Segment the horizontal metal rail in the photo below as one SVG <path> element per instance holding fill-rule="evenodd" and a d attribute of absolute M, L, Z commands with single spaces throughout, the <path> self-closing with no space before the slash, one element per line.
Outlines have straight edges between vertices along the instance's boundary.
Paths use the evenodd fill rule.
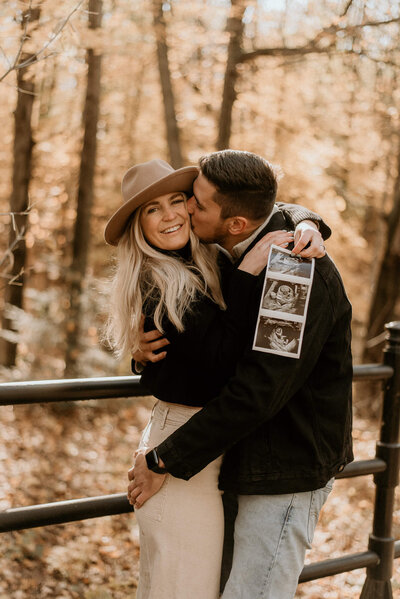
<path fill-rule="evenodd" d="M 8 518 L 7 525 L 2 524 L 0 528 L 1 532 L 26 528 L 26 512 L 30 511 L 36 521 L 31 527 L 52 524 L 57 524 L 102 516 L 133 512 L 133 507 L 128 503 L 126 494 L 118 494 L 86 499 L 82 499 L 35 506 L 28 508 L 18 508 L 6 511 Z M 359 553 L 319 562 L 305 566 L 299 579 L 300 583 L 357 569 L 376 565 L 380 562 L 378 555 L 371 551 Z M 400 541 L 395 541 L 394 558 L 400 557 Z"/>
<path fill-rule="evenodd" d="M 363 365 L 357 365 L 353 367 L 353 381 L 374 380 L 386 380 L 392 377 L 394 373 L 393 367 L 382 364 L 365 364 Z"/>
<path fill-rule="evenodd" d="M 387 466 L 386 462 L 384 460 L 377 458 L 366 460 L 361 460 L 355 461 L 347 465 L 342 471 L 335 475 L 336 479 L 350 478 L 360 476 L 371 474 L 375 474 L 386 470 Z"/>
<path fill-rule="evenodd" d="M 140 382 L 141 376 L 128 376 L 126 377 L 104 377 L 81 379 L 70 379 L 35 381 L 4 383 L 0 383 L 0 405 L 9 405 L 56 402 L 65 401 L 80 401 L 85 400 L 143 396 L 150 394 Z"/>
<path fill-rule="evenodd" d="M 144 396 L 149 394 L 140 381 L 140 376 L 104 377 L 100 378 L 0 383 L 0 405 L 11 405 L 115 398 Z M 129 503 L 125 493 L 86 498 L 9 509 L 0 514 L 0 533 L 82 520 L 87 519 L 133 512 L 133 508 Z M 365 567 L 373 568 L 380 567 L 380 557 L 374 550 L 362 552 L 306 565 L 303 569 L 299 581 L 301 583 Z M 387 468 L 386 462 L 379 458 L 367 460 L 359 460 L 348 465 L 335 477 L 341 479 L 385 472 Z M 356 365 L 353 370 L 353 378 L 354 382 L 366 380 L 388 380 L 394 375 L 393 367 L 382 364 Z M 394 543 L 394 558 L 400 557 L 400 539 Z"/>
<path fill-rule="evenodd" d="M 66 401 L 76 401 L 125 397 L 135 397 L 149 395 L 148 391 L 140 382 L 140 376 L 122 376 L 120 377 L 102 377 L 82 379 L 70 379 L 0 383 L 0 405 L 12 405 Z M 393 368 L 383 365 L 370 364 L 354 366 L 353 375 L 353 381 L 372 380 L 387 380 L 393 375 Z"/>
<path fill-rule="evenodd" d="M 374 551 L 366 551 L 358 553 L 322 561 L 304 566 L 303 570 L 299 578 L 299 583 L 308 582 L 322 577 L 334 575 L 356 569 L 378 565 L 379 561 L 379 557 Z"/>
<path fill-rule="evenodd" d="M 122 493 L 89 498 L 84 498 L 30 506 L 24 507 L 12 508 L 0 513 L 0 533 L 57 524 L 72 522 L 87 519 L 132 512 L 133 508 L 128 501 L 126 493 Z"/>
<path fill-rule="evenodd" d="M 12 508 L 0 513 L 0 533 L 69 522 L 129 512 L 134 511 L 127 498 L 125 493 L 78 499 L 24 507 Z M 384 471 L 387 463 L 379 459 L 356 461 L 346 466 L 342 472 L 338 474 L 335 478 L 346 478 L 366 475 Z"/>
<path fill-rule="evenodd" d="M 374 566 L 379 563 L 379 557 L 374 551 L 364 551 L 366 552 L 357 553 L 332 559 L 322 561 L 304 566 L 303 570 L 299 578 L 299 583 L 302 583 L 321 578 L 334 575 L 361 568 Z M 394 547 L 394 558 L 400 558 L 400 540 L 395 542 Z"/>

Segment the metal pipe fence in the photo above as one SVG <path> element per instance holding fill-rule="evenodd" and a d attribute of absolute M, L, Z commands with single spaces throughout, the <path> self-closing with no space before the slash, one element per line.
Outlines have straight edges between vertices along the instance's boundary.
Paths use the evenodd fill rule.
<path fill-rule="evenodd" d="M 400 321 L 386 324 L 387 337 L 383 364 L 362 365 L 354 367 L 353 381 L 381 380 L 383 384 L 383 400 L 380 436 L 376 446 L 376 458 L 368 460 L 358 460 L 346 466 L 335 478 L 347 478 L 373 474 L 376 488 L 375 495 L 373 528 L 369 538 L 368 550 L 311 564 L 305 566 L 299 579 L 300 583 L 361 568 L 367 568 L 367 574 L 360 599 L 393 599 L 391 582 L 394 559 L 400 558 L 400 540 L 395 540 L 392 535 L 392 526 L 396 486 L 399 482 L 400 454 Z M 139 376 L 62 380 L 0 383 L 0 406 L 129 397 L 138 397 L 146 395 L 146 390 L 141 384 Z M 117 494 L 8 509 L 0 513 L 0 533 L 132 512 L 125 493 Z"/>

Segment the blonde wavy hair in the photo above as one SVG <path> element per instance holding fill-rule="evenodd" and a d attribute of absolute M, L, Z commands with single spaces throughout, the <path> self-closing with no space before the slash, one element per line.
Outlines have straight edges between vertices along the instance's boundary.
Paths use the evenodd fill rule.
<path fill-rule="evenodd" d="M 184 330 L 184 317 L 186 312 L 190 311 L 194 302 L 200 295 L 208 297 L 222 309 L 226 308 L 220 285 L 219 272 L 216 260 L 216 251 L 213 247 L 201 243 L 191 231 L 189 241 L 192 259 L 189 263 L 170 254 L 161 252 L 149 245 L 144 236 L 140 223 L 141 206 L 135 212 L 118 244 L 117 253 L 117 265 L 112 279 L 109 315 L 105 330 L 105 338 L 119 357 L 139 350 L 139 332 L 141 316 L 146 305 L 155 306 L 152 315 L 156 328 L 163 333 L 162 321 L 165 316 L 180 333 Z"/>

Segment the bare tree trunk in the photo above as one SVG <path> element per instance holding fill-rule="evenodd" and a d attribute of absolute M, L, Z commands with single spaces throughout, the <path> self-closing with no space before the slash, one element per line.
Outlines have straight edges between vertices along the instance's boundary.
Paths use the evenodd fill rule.
<path fill-rule="evenodd" d="M 384 324 L 395 318 L 395 308 L 400 295 L 400 169 L 400 147 L 398 157 L 398 172 L 394 187 L 393 200 L 393 207 L 387 222 L 387 234 L 383 258 L 374 288 L 367 329 L 366 341 L 364 353 L 364 361 L 379 361 L 381 357 L 383 339 L 378 338 L 384 332 Z"/>
<path fill-rule="evenodd" d="M 131 78 L 127 92 L 127 96 L 124 103 L 125 110 L 124 131 L 125 144 L 127 145 L 129 154 L 129 164 L 133 164 L 137 161 L 135 160 L 136 150 L 136 129 L 141 107 L 142 100 L 143 80 L 147 67 L 146 63 L 144 61 L 140 67 L 139 71 Z"/>
<path fill-rule="evenodd" d="M 172 86 L 170 69 L 168 57 L 168 52 L 166 24 L 163 12 L 163 4 L 162 0 L 153 0 L 153 20 L 157 43 L 157 55 L 163 98 L 166 127 L 167 142 L 169 151 L 170 162 L 174 168 L 181 168 L 184 163 L 182 155 L 179 129 L 176 116 L 175 100 Z"/>
<path fill-rule="evenodd" d="M 8 304 L 22 309 L 25 277 L 24 272 L 26 260 L 26 246 L 24 237 L 28 222 L 28 214 L 29 198 L 28 191 L 31 173 L 31 166 L 32 150 L 34 145 L 31 120 L 35 89 L 34 76 L 31 69 L 27 67 L 17 68 L 17 84 L 18 88 L 17 105 L 14 114 L 14 132 L 12 190 L 10 201 L 11 222 L 9 237 L 9 247 L 12 251 L 13 262 L 7 274 L 11 277 L 10 283 L 5 286 L 4 302 L 6 311 Z M 17 343 L 11 339 L 0 338 L 0 363 L 7 367 L 11 367 L 15 365 L 17 353 Z M 21 49 L 25 40 L 29 37 L 27 31 L 29 25 L 38 20 L 40 15 L 40 8 L 29 8 L 23 15 L 22 25 L 24 32 L 21 42 Z M 4 313 L 2 320 L 2 330 L 14 331 L 11 319 Z M 19 64 L 32 58 L 32 54 L 21 52 Z"/>
<path fill-rule="evenodd" d="M 288 62 L 284 62 L 282 66 L 282 75 L 279 83 L 277 104 L 278 110 L 277 119 L 275 124 L 273 137 L 275 141 L 275 153 L 279 163 L 284 164 L 289 145 L 290 135 L 287 125 L 287 120 L 285 116 L 287 108 L 287 100 L 290 96 L 288 78 L 291 66 Z M 280 32 L 283 46 L 287 45 L 285 32 L 287 17 L 290 12 L 290 0 L 285 0 L 285 7 L 280 24 Z"/>
<path fill-rule="evenodd" d="M 217 149 L 221 150 L 229 147 L 231 132 L 233 106 L 236 99 L 236 93 L 235 86 L 238 75 L 237 68 L 242 51 L 242 42 L 244 26 L 243 21 L 243 17 L 246 6 L 245 0 L 232 0 L 230 15 L 227 22 L 227 30 L 230 35 L 228 50 L 227 62 L 225 74 L 221 108 L 220 112 L 218 128 Z"/>
<path fill-rule="evenodd" d="M 77 376 L 77 361 L 79 354 L 79 341 L 81 325 L 81 298 L 84 278 L 86 273 L 90 234 L 90 222 L 93 194 L 94 175 L 96 162 L 97 140 L 96 136 L 99 112 L 101 81 L 101 55 L 95 54 L 94 49 L 88 49 L 86 60 L 88 66 L 87 85 L 84 113 L 84 136 L 80 169 L 77 204 L 77 212 L 74 233 L 72 263 L 68 279 L 70 283 L 70 306 L 67 323 L 67 341 L 65 375 L 70 376 Z M 89 0 L 89 29 L 96 29 L 101 27 L 102 13 L 102 0 Z"/>
<path fill-rule="evenodd" d="M 352 4 L 352 0 L 349 0 L 339 18 L 335 18 L 331 25 L 322 29 L 302 45 L 293 47 L 282 46 L 276 47 L 257 48 L 251 51 L 245 51 L 242 45 L 242 41 L 244 26 L 242 19 L 246 8 L 246 0 L 231 0 L 231 12 L 227 24 L 227 30 L 230 34 L 230 39 L 228 47 L 228 55 L 218 130 L 217 149 L 228 148 L 230 141 L 233 106 L 236 99 L 235 85 L 239 75 L 238 70 L 238 65 L 253 60 L 262 56 L 286 57 L 295 56 L 303 56 L 319 54 L 328 54 L 337 50 L 337 35 L 340 30 L 340 35 L 353 35 L 355 31 L 367 27 L 378 27 L 385 26 L 389 23 L 398 22 L 399 18 L 375 21 L 366 21 L 359 25 L 344 25 L 342 20 L 347 14 Z M 353 50 L 343 50 L 343 53 L 350 52 Z"/>

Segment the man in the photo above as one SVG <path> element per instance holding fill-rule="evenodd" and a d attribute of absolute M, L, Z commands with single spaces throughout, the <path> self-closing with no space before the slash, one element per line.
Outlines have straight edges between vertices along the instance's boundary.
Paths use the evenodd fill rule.
<path fill-rule="evenodd" d="M 331 479 L 353 458 L 351 446 L 351 397 L 352 363 L 350 345 L 351 308 L 338 273 L 329 256 L 316 261 L 300 358 L 255 351 L 252 346 L 264 282 L 264 271 L 258 273 L 257 291 L 249 308 L 250 322 L 248 342 L 234 376 L 218 395 L 190 420 L 147 456 L 139 456 L 130 474 L 129 499 L 138 508 L 161 487 L 165 476 L 162 469 L 174 476 L 188 479 L 225 451 L 219 487 L 239 495 L 239 507 L 235 527 L 235 541 L 232 570 L 222 599 L 290 599 L 294 596 L 306 549 L 310 546 L 319 512 L 331 488 Z M 204 157 L 200 162 L 201 173 L 194 183 L 194 194 L 188 203 L 193 229 L 202 240 L 219 243 L 223 261 L 222 274 L 223 287 L 229 284 L 229 273 L 246 260 L 246 254 L 267 232 L 288 227 L 282 214 L 275 206 L 276 181 L 270 168 L 270 193 L 259 194 L 257 172 L 261 176 L 270 166 L 261 158 L 245 152 L 223 151 Z M 150 348 L 161 348 L 166 340 L 157 340 Z"/>

